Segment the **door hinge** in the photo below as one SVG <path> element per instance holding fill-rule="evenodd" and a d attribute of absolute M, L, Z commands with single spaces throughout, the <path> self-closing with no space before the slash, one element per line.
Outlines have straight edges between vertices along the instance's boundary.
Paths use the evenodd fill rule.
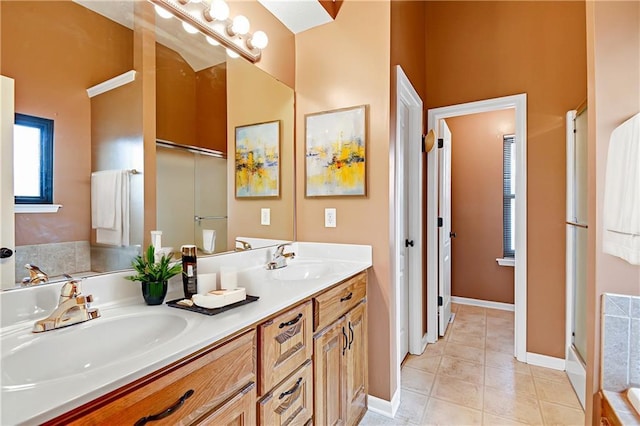
<path fill-rule="evenodd" d="M 444 146 L 444 140 L 442 138 L 438 138 L 438 148 L 443 148 Z"/>
<path fill-rule="evenodd" d="M 421 150 L 422 153 L 425 153 L 426 151 L 426 135 L 422 135 Z"/>
<path fill-rule="evenodd" d="M 443 306 L 443 300 L 442 296 L 438 296 L 438 306 Z"/>
<path fill-rule="evenodd" d="M 438 217 L 437 220 L 437 226 L 439 227 L 443 227 L 443 219 L 442 217 Z"/>

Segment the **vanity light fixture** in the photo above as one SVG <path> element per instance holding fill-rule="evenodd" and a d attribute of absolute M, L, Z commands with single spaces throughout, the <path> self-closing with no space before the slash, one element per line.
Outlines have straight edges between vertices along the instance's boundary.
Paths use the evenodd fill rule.
<path fill-rule="evenodd" d="M 259 61 L 263 50 L 268 44 L 268 37 L 264 31 L 257 31 L 252 34 L 250 32 L 250 21 L 242 14 L 229 19 L 229 8 L 224 0 L 149 0 L 156 8 L 156 12 L 164 18 L 168 13 L 182 21 L 184 29 L 192 34 L 192 29 L 203 33 L 210 45 L 220 44 L 227 49 L 227 54 L 231 57 L 241 56 L 253 63 Z"/>

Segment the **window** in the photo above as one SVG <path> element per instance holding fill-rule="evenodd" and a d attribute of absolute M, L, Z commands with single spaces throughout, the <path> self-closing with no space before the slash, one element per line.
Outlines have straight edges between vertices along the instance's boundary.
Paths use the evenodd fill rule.
<path fill-rule="evenodd" d="M 53 204 L 53 120 L 15 113 L 14 138 L 14 192 L 16 204 Z"/>
<path fill-rule="evenodd" d="M 516 159 L 515 150 L 516 148 L 514 135 L 504 135 L 503 138 L 503 248 L 503 257 L 515 257 L 515 193 Z"/>

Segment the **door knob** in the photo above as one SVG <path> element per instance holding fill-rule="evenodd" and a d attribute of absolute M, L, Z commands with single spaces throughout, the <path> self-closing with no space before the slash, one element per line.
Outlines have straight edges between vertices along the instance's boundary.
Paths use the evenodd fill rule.
<path fill-rule="evenodd" d="M 405 242 L 405 247 L 412 247 L 414 246 L 414 242 L 415 241 L 411 240 L 406 239 Z"/>
<path fill-rule="evenodd" d="M 0 259 L 4 258 L 8 258 L 12 256 L 13 255 L 13 251 L 10 249 L 5 247 L 1 247 L 3 248 L 0 248 Z"/>
<path fill-rule="evenodd" d="M 450 232 L 449 236 L 451 237 L 449 238 L 456 238 L 457 234 L 454 232 Z"/>

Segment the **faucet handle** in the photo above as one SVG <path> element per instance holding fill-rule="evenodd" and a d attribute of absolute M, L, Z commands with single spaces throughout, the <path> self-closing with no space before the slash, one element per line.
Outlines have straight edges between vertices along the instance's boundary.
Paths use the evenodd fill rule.
<path fill-rule="evenodd" d="M 60 294 L 60 304 L 66 300 L 77 297 L 81 293 L 80 286 L 80 281 L 76 280 L 67 281 L 62 287 Z"/>

